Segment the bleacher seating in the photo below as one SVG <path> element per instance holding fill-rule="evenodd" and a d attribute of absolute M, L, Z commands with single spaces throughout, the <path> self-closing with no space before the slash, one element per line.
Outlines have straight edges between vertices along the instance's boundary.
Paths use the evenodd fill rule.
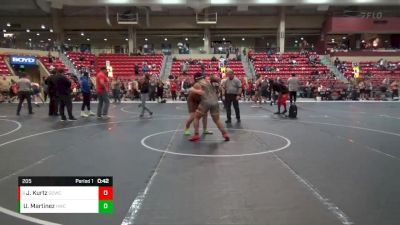
<path fill-rule="evenodd" d="M 76 52 L 70 51 L 66 53 L 66 55 L 73 64 L 77 70 L 78 69 L 81 67 L 85 67 L 88 68 L 92 71 L 95 71 L 96 67 L 96 60 L 97 60 L 95 55 L 91 53 L 83 52 Z"/>
<path fill-rule="evenodd" d="M 285 52 L 287 53 L 279 54 L 276 53 L 269 56 L 265 53 L 254 53 L 250 55 L 253 60 L 254 70 L 255 68 L 256 73 L 262 76 L 266 75 L 270 78 L 275 78 L 279 77 L 286 81 L 291 75 L 291 74 L 295 73 L 299 79 L 302 86 L 308 82 L 320 85 L 321 84 L 325 86 L 333 86 L 337 88 L 342 88 L 344 83 L 340 80 L 328 77 L 322 77 L 315 79 L 313 73 L 313 72 L 317 70 L 321 73 L 329 72 L 328 68 L 324 65 L 320 64 L 319 56 L 312 52 L 311 51 L 310 55 L 315 55 L 316 59 L 315 61 L 315 65 L 311 65 L 308 58 L 304 55 L 302 55 L 298 52 Z M 278 70 L 274 71 L 265 71 L 264 69 L 266 66 L 270 67 L 274 67 Z M 295 65 L 289 63 L 290 58 L 296 61 Z M 275 57 L 279 59 L 275 62 Z"/>
<path fill-rule="evenodd" d="M 116 53 L 118 54 L 100 54 L 97 58 L 97 70 L 106 65 L 106 61 L 110 61 L 110 65 L 112 66 L 113 70 L 113 76 L 124 77 L 131 76 L 129 77 L 135 76 L 134 69 L 134 65 L 138 63 L 139 69 L 139 76 L 143 75 L 142 68 L 143 62 L 147 61 L 148 65 L 151 65 L 155 64 L 155 69 L 152 65 L 152 67 L 147 73 L 155 74 L 159 74 L 160 72 L 163 59 L 163 55 L 160 54 L 152 55 L 130 56 L 126 54 Z"/>
<path fill-rule="evenodd" d="M 187 61 L 185 60 L 175 60 L 172 65 L 171 71 L 170 73 L 177 76 L 184 77 L 186 76 L 193 77 L 194 74 L 201 71 L 201 65 L 199 64 L 189 65 L 186 75 L 183 74 L 180 69 L 180 66 L 182 62 Z M 205 65 L 206 70 L 205 71 L 206 75 L 217 74 L 219 74 L 218 67 L 219 61 L 213 61 L 206 59 L 191 59 L 194 61 L 202 61 Z M 246 76 L 243 66 L 242 62 L 238 61 L 230 60 L 227 67 L 233 70 L 234 72 L 237 77 L 242 77 Z M 211 64 L 211 68 L 209 68 L 209 64 Z"/>
<path fill-rule="evenodd" d="M 0 75 L 9 75 L 11 74 L 5 62 L 5 57 L 7 56 L 3 55 L 0 55 Z"/>
<path fill-rule="evenodd" d="M 46 56 L 42 56 L 37 58 L 39 58 L 39 59 L 44 65 L 48 71 L 50 71 L 52 66 L 56 69 L 64 69 L 64 70 L 67 74 L 68 70 L 68 69 L 58 57 L 53 58 L 53 62 L 51 63 L 49 62 L 49 58 Z"/>
<path fill-rule="evenodd" d="M 382 81 L 387 77 L 391 80 L 399 80 L 400 78 L 400 66 L 397 66 L 397 69 L 393 70 L 381 69 L 378 65 L 377 67 L 377 62 L 365 61 L 363 62 L 359 62 L 358 64 L 360 67 L 360 77 L 367 77 L 372 83 L 374 87 L 380 86 L 382 85 Z M 354 76 L 353 69 L 353 63 L 350 61 L 346 61 L 344 62 L 345 70 L 344 75 L 347 77 L 352 77 Z M 390 62 L 388 63 L 393 63 L 399 65 L 400 62 Z M 369 76 L 368 78 L 368 74 L 372 75 L 370 78 Z"/>

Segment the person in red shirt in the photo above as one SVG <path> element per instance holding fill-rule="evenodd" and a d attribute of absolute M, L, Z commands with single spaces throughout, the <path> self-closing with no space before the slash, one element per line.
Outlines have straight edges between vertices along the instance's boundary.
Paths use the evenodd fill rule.
<path fill-rule="evenodd" d="M 108 92 L 109 94 L 109 81 L 107 75 L 107 71 L 106 67 L 102 67 L 96 76 L 96 90 L 98 101 L 97 118 L 102 119 L 100 118 L 109 119 L 108 113 L 109 103 L 110 105 L 109 97 Z"/>
<path fill-rule="evenodd" d="M 170 88 L 172 99 L 173 101 L 177 100 L 177 85 L 175 81 L 173 80 L 171 80 L 170 84 Z"/>

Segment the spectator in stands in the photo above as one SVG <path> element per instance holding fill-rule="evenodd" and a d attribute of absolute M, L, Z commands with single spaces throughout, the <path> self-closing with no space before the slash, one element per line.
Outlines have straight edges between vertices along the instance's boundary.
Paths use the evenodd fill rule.
<path fill-rule="evenodd" d="M 371 80 L 369 80 L 369 79 L 365 81 L 365 87 L 366 85 L 365 92 L 366 98 L 368 101 L 371 97 L 372 99 L 372 94 L 373 86 Z"/>
<path fill-rule="evenodd" d="M 147 66 L 149 66 L 147 61 L 146 61 L 144 62 L 143 62 L 142 66 L 142 70 L 143 74 L 148 72 L 149 71 L 149 67 Z"/>
<path fill-rule="evenodd" d="M 288 96 L 288 89 L 284 82 L 281 78 L 278 77 L 276 81 L 275 91 L 278 92 L 278 97 L 277 101 L 278 111 L 273 114 L 285 114 L 287 111 L 286 103 Z M 281 106 L 285 107 L 284 108 L 284 111 L 281 112 Z"/>
<path fill-rule="evenodd" d="M 246 101 L 247 84 L 246 79 L 244 77 L 241 79 L 242 87 L 242 91 L 243 101 Z"/>
<path fill-rule="evenodd" d="M 252 100 L 254 95 L 255 95 L 255 83 L 253 79 L 250 79 L 248 82 L 246 88 L 247 86 L 247 101 L 251 101 Z"/>
<path fill-rule="evenodd" d="M 320 84 L 319 88 L 318 86 L 318 91 L 321 98 L 321 101 L 326 100 L 327 100 L 327 94 L 326 96 L 327 88 L 322 84 Z"/>
<path fill-rule="evenodd" d="M 200 64 L 201 72 L 204 76 L 205 74 L 205 68 L 206 70 L 205 65 L 203 61 L 200 61 Z"/>
<path fill-rule="evenodd" d="M 340 63 L 340 61 L 338 57 L 336 57 L 336 60 L 335 58 L 334 63 L 335 67 L 337 67 Z"/>
<path fill-rule="evenodd" d="M 17 107 L 17 111 L 16 115 L 19 116 L 20 114 L 21 109 L 23 101 L 26 99 L 28 104 L 28 108 L 29 114 L 33 114 L 31 102 L 31 81 L 27 78 L 25 73 L 22 73 L 18 82 L 17 81 L 18 91 L 19 103 Z"/>
<path fill-rule="evenodd" d="M 13 80 L 11 80 L 11 84 L 9 93 L 10 95 L 9 94 L 9 98 L 8 102 L 10 103 L 13 103 L 16 98 L 17 100 L 18 96 L 18 88 L 17 83 Z"/>
<path fill-rule="evenodd" d="M 65 107 L 67 108 L 67 112 L 69 117 L 69 120 L 74 121 L 76 120 L 72 113 L 72 101 L 71 92 L 72 94 L 71 82 L 64 73 L 65 72 L 61 69 L 60 69 L 54 78 L 56 93 L 59 103 L 59 112 L 61 116 L 61 121 L 66 121 L 67 119 L 64 111 Z"/>
<path fill-rule="evenodd" d="M 11 84 L 8 80 L 6 76 L 4 74 L 1 79 L 0 77 L 0 102 L 3 102 L 7 100 L 5 99 L 9 96 L 9 92 Z"/>
<path fill-rule="evenodd" d="M 84 72 L 82 77 L 80 79 L 80 87 L 82 94 L 83 100 L 81 108 L 81 117 L 85 117 L 92 116 L 96 115 L 96 114 L 92 112 L 90 107 L 91 95 L 91 84 L 88 72 Z M 87 110 L 87 113 L 85 113 L 85 106 Z"/>
<path fill-rule="evenodd" d="M 363 80 L 361 80 L 358 84 L 359 94 L 360 92 L 360 98 L 361 100 L 365 100 L 365 94 L 366 86 Z"/>
<path fill-rule="evenodd" d="M 96 76 L 96 91 L 98 100 L 97 117 L 99 119 L 109 119 L 108 112 L 109 105 L 110 103 L 108 94 L 109 92 L 109 81 L 107 75 L 107 71 L 106 67 L 102 67 L 99 72 Z"/>
<path fill-rule="evenodd" d="M 112 93 L 114 101 L 114 103 L 118 103 L 117 102 L 121 103 L 120 88 L 121 90 L 121 82 L 119 78 L 120 77 L 114 77 L 112 80 L 111 85 Z"/>
<path fill-rule="evenodd" d="M 184 61 L 182 63 L 181 61 L 180 69 L 182 74 L 186 75 L 188 70 L 189 70 L 189 66 L 188 62 Z"/>
<path fill-rule="evenodd" d="M 289 78 L 287 82 L 288 84 L 290 100 L 290 104 L 294 103 L 295 104 L 296 102 L 297 92 L 300 86 L 298 78 L 297 79 L 296 74 L 293 73 L 290 78 Z"/>
<path fill-rule="evenodd" d="M 150 74 L 148 75 L 150 79 L 149 84 L 149 100 L 152 101 L 156 101 L 156 97 L 157 85 L 158 87 L 156 80 L 152 77 L 150 75 Z"/>
<path fill-rule="evenodd" d="M 170 89 L 172 100 L 175 101 L 177 100 L 177 84 L 175 80 L 170 80 Z"/>
<path fill-rule="evenodd" d="M 135 75 L 138 75 L 139 73 L 139 65 L 136 63 L 135 62 L 134 69 Z"/>
<path fill-rule="evenodd" d="M 160 80 L 162 79 L 158 80 L 157 85 L 157 102 L 161 102 L 163 100 L 164 94 L 164 83 Z"/>
<path fill-rule="evenodd" d="M 238 101 L 240 98 L 242 91 L 241 89 L 242 87 L 241 81 L 236 77 L 235 78 L 234 72 L 232 69 L 228 69 L 227 72 L 228 78 L 224 83 L 224 88 L 226 103 L 227 120 L 224 122 L 229 123 L 231 123 L 231 108 L 232 102 L 234 108 L 237 121 L 239 123 L 241 122 L 240 115 L 239 103 Z"/>
<path fill-rule="evenodd" d="M 140 115 L 141 119 L 144 115 L 144 112 L 147 111 L 152 117 L 153 113 L 150 109 L 146 107 L 146 101 L 147 101 L 150 90 L 150 76 L 149 74 L 145 74 L 144 79 L 139 85 L 139 87 L 141 95 L 141 102 L 140 107 L 142 107 L 142 110 Z"/>
<path fill-rule="evenodd" d="M 397 80 L 395 80 L 391 83 L 390 88 L 391 86 L 392 95 L 392 99 L 393 101 L 396 97 L 397 101 L 399 97 L 398 87 L 399 85 Z"/>
<path fill-rule="evenodd" d="M 383 81 L 382 82 L 381 90 L 382 94 L 385 94 L 389 87 L 390 83 L 390 79 L 389 77 L 385 77 Z"/>
<path fill-rule="evenodd" d="M 58 116 L 58 100 L 56 94 L 56 88 L 55 77 L 57 72 L 58 74 L 58 71 L 54 70 L 52 72 L 51 70 L 50 76 L 46 78 L 45 82 L 47 86 L 47 88 L 49 99 L 49 111 L 48 115 L 51 116 Z"/>
<path fill-rule="evenodd" d="M 257 79 L 255 83 L 255 93 L 253 101 L 254 101 L 254 106 L 251 107 L 261 107 L 262 102 L 261 93 L 262 89 L 261 91 L 262 76 L 261 76 L 257 74 L 257 76 L 256 74 Z M 257 106 L 257 102 L 259 101 L 259 106 Z"/>

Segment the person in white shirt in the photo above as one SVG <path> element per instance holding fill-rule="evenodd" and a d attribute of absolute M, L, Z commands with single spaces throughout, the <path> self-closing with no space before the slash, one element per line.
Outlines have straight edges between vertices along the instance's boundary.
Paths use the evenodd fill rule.
<path fill-rule="evenodd" d="M 296 103 L 297 93 L 298 89 L 300 85 L 299 86 L 299 81 L 295 74 L 293 73 L 290 78 L 289 78 L 287 82 L 288 82 L 289 93 L 290 99 L 290 104 L 294 103 L 294 104 Z"/>

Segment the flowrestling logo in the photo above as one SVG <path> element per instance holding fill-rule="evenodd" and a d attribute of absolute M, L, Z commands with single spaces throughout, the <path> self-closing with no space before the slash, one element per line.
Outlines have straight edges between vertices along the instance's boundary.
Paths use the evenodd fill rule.
<path fill-rule="evenodd" d="M 36 65 L 36 58 L 33 56 L 19 56 L 13 55 L 11 56 L 10 57 L 10 63 L 13 64 L 32 65 Z"/>

